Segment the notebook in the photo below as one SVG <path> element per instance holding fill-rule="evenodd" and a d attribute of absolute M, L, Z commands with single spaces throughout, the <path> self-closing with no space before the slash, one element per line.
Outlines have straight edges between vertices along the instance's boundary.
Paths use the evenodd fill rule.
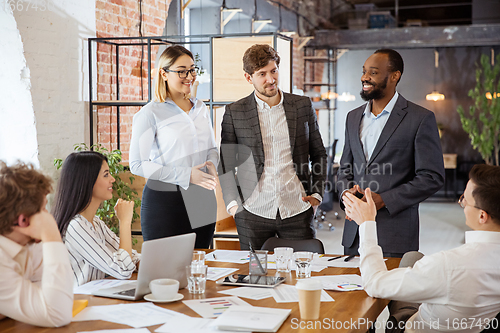
<path fill-rule="evenodd" d="M 187 286 L 187 279 L 185 266 L 190 265 L 194 248 L 196 233 L 188 234 L 157 239 L 144 242 L 142 246 L 141 258 L 137 280 L 115 287 L 100 289 L 91 294 L 98 296 L 130 300 L 138 300 L 150 292 L 149 285 L 150 281 L 160 278 L 169 278 L 178 280 L 181 289 Z"/>
<path fill-rule="evenodd" d="M 212 326 L 220 330 L 244 331 L 259 332 L 277 332 L 283 323 L 287 318 L 291 312 L 291 309 L 283 309 L 260 307 L 231 307 L 219 316 L 214 322 Z"/>

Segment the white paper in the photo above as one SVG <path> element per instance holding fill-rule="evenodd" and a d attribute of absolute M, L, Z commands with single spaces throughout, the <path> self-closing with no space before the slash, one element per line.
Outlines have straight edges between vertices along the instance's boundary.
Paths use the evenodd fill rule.
<path fill-rule="evenodd" d="M 139 329 L 134 328 L 132 329 L 110 329 L 106 330 L 86 331 L 82 331 L 77 333 L 150 333 L 150 331 L 148 329 L 144 328 L 137 328 Z"/>
<path fill-rule="evenodd" d="M 244 306 L 251 307 L 251 305 L 237 297 L 219 297 L 215 298 L 188 300 L 182 302 L 189 307 L 194 311 L 204 318 L 216 318 L 229 308 L 237 306 Z"/>
<path fill-rule="evenodd" d="M 330 267 L 352 268 L 359 268 L 360 264 L 360 259 L 359 257 L 355 257 L 350 260 L 351 261 L 345 262 L 344 259 L 348 257 L 347 256 L 343 256 L 340 258 L 329 261 L 327 260 L 332 258 L 334 257 L 326 257 L 316 258 L 313 260 L 313 264 L 316 265 L 322 265 Z M 384 259 L 384 261 L 386 260 L 388 259 Z"/>
<path fill-rule="evenodd" d="M 197 333 L 214 332 L 237 333 L 241 333 L 237 331 L 221 331 L 213 326 L 215 320 L 202 318 L 190 317 L 184 318 L 177 317 L 173 318 L 154 331 L 160 333 L 177 333 L 182 332 Z"/>
<path fill-rule="evenodd" d="M 220 329 L 230 329 L 244 331 L 244 330 L 260 332 L 276 332 L 280 327 L 289 315 L 292 309 L 281 309 L 258 307 L 253 307 L 250 309 L 245 309 L 234 307 L 225 312 L 225 313 L 215 320 L 214 325 Z"/>
<path fill-rule="evenodd" d="M 298 292 L 295 286 L 291 285 L 283 285 L 283 284 L 271 289 L 271 293 L 277 303 L 297 302 L 299 301 Z M 321 296 L 321 302 L 331 302 L 335 300 L 326 292 L 322 289 Z"/>
<path fill-rule="evenodd" d="M 102 320 L 131 326 L 136 328 L 162 324 L 166 322 L 173 317 L 178 316 L 186 316 L 186 315 L 173 311 L 159 307 L 151 303 L 135 303 L 133 304 L 124 304 L 97 306 L 88 307 L 84 309 L 73 318 L 74 321 Z"/>
<path fill-rule="evenodd" d="M 215 250 L 205 256 L 205 260 L 208 261 L 225 262 L 241 264 L 248 264 L 249 260 L 249 251 L 222 250 Z"/>
<path fill-rule="evenodd" d="M 345 255 L 341 258 L 330 261 L 328 261 L 329 257 L 323 257 L 315 259 L 314 259 L 313 263 L 316 265 L 323 265 L 331 267 L 353 268 L 359 268 L 360 263 L 360 259 L 359 257 L 355 257 L 350 260 L 351 261 L 346 262 L 343 260 L 347 257 Z"/>
<path fill-rule="evenodd" d="M 344 275 L 337 275 L 321 276 L 313 277 L 314 279 L 318 279 L 322 282 L 323 289 L 327 290 L 346 291 L 363 290 L 362 283 L 362 279 L 360 275 L 354 274 L 346 274 Z"/>
<path fill-rule="evenodd" d="M 215 281 L 232 273 L 239 270 L 236 268 L 232 268 L 212 267 L 208 267 L 207 276 L 207 280 Z"/>
<path fill-rule="evenodd" d="M 135 287 L 136 281 L 125 280 L 107 279 L 101 280 L 94 280 L 89 282 L 85 284 L 74 288 L 74 294 L 81 294 L 92 295 L 93 292 L 99 290 L 99 289 L 117 287 L 126 284 L 131 284 L 131 289 Z"/>
<path fill-rule="evenodd" d="M 240 288 L 236 288 L 220 291 L 218 291 L 218 293 L 235 296 L 247 298 L 254 300 L 259 300 L 267 298 L 272 297 L 271 291 L 270 288 L 247 287 L 238 287 Z"/>

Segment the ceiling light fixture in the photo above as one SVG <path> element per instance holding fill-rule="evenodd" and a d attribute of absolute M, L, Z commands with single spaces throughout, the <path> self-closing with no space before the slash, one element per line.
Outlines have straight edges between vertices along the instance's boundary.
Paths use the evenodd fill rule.
<path fill-rule="evenodd" d="M 435 58 L 434 80 L 434 88 L 432 92 L 432 93 L 426 95 L 426 100 L 433 101 L 438 101 L 443 100 L 445 99 L 445 95 L 438 92 L 436 88 L 436 73 L 439 66 L 439 54 L 437 50 L 434 50 Z"/>

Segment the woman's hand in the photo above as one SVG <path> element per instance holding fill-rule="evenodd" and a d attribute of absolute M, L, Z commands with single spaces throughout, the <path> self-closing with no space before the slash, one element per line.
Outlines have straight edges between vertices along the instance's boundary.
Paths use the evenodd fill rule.
<path fill-rule="evenodd" d="M 120 224 L 120 226 L 124 225 L 125 226 L 130 226 L 132 221 L 134 206 L 134 202 L 132 201 L 127 201 L 119 198 L 114 208 L 115 210 L 116 215 L 119 220 Z"/>
<path fill-rule="evenodd" d="M 367 221 L 375 221 L 377 211 L 376 206 L 371 194 L 372 194 L 371 190 L 368 187 L 365 191 L 366 202 L 356 197 L 351 193 L 347 192 L 344 194 L 343 201 L 344 202 L 346 215 L 350 217 L 353 220 L 359 225 Z"/>
<path fill-rule="evenodd" d="M 119 220 L 119 232 L 120 244 L 119 248 L 123 249 L 129 253 L 129 255 L 132 255 L 132 247 L 131 224 L 133 215 L 134 207 L 134 201 L 127 201 L 119 198 L 114 208 L 117 216 Z"/>
<path fill-rule="evenodd" d="M 205 163 L 192 167 L 191 172 L 190 183 L 203 187 L 209 190 L 214 190 L 216 187 L 216 176 L 215 166 L 210 162 L 205 162 Z M 199 169 L 201 169 L 207 166 L 209 173 L 205 173 Z M 210 174 L 213 172 L 215 175 Z M 213 170 L 210 169 L 213 168 Z"/>

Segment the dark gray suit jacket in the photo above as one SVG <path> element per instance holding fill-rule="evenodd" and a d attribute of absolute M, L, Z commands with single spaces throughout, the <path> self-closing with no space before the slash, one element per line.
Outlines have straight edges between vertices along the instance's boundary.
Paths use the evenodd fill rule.
<path fill-rule="evenodd" d="M 339 193 L 357 184 L 362 188 L 370 187 L 372 191 L 380 194 L 386 206 L 378 211 L 376 219 L 377 223 L 378 242 L 384 252 L 401 253 L 419 249 L 419 216 L 418 211 L 419 203 L 438 191 L 444 183 L 444 168 L 442 151 L 436 121 L 433 112 L 411 102 L 400 95 L 381 134 L 369 161 L 366 161 L 361 142 L 359 129 L 366 104 L 359 107 L 348 113 L 346 122 L 345 143 L 340 165 L 337 184 Z M 346 220 L 344 230 L 342 245 L 350 248 L 358 234 L 358 225 L 353 221 Z"/>
<path fill-rule="evenodd" d="M 219 174 L 224 200 L 227 206 L 233 200 L 237 200 L 240 210 L 244 201 L 249 198 L 257 185 L 263 171 L 265 158 L 256 100 L 253 93 L 246 97 L 226 106 L 225 112 L 222 123 L 221 146 L 221 157 L 219 165 Z M 303 185 L 307 195 L 318 193 L 323 197 L 326 175 L 326 152 L 319 131 L 316 115 L 309 98 L 292 94 L 284 93 L 283 104 L 288 125 L 293 163 L 298 177 Z M 312 162 L 312 170 L 309 163 Z"/>

